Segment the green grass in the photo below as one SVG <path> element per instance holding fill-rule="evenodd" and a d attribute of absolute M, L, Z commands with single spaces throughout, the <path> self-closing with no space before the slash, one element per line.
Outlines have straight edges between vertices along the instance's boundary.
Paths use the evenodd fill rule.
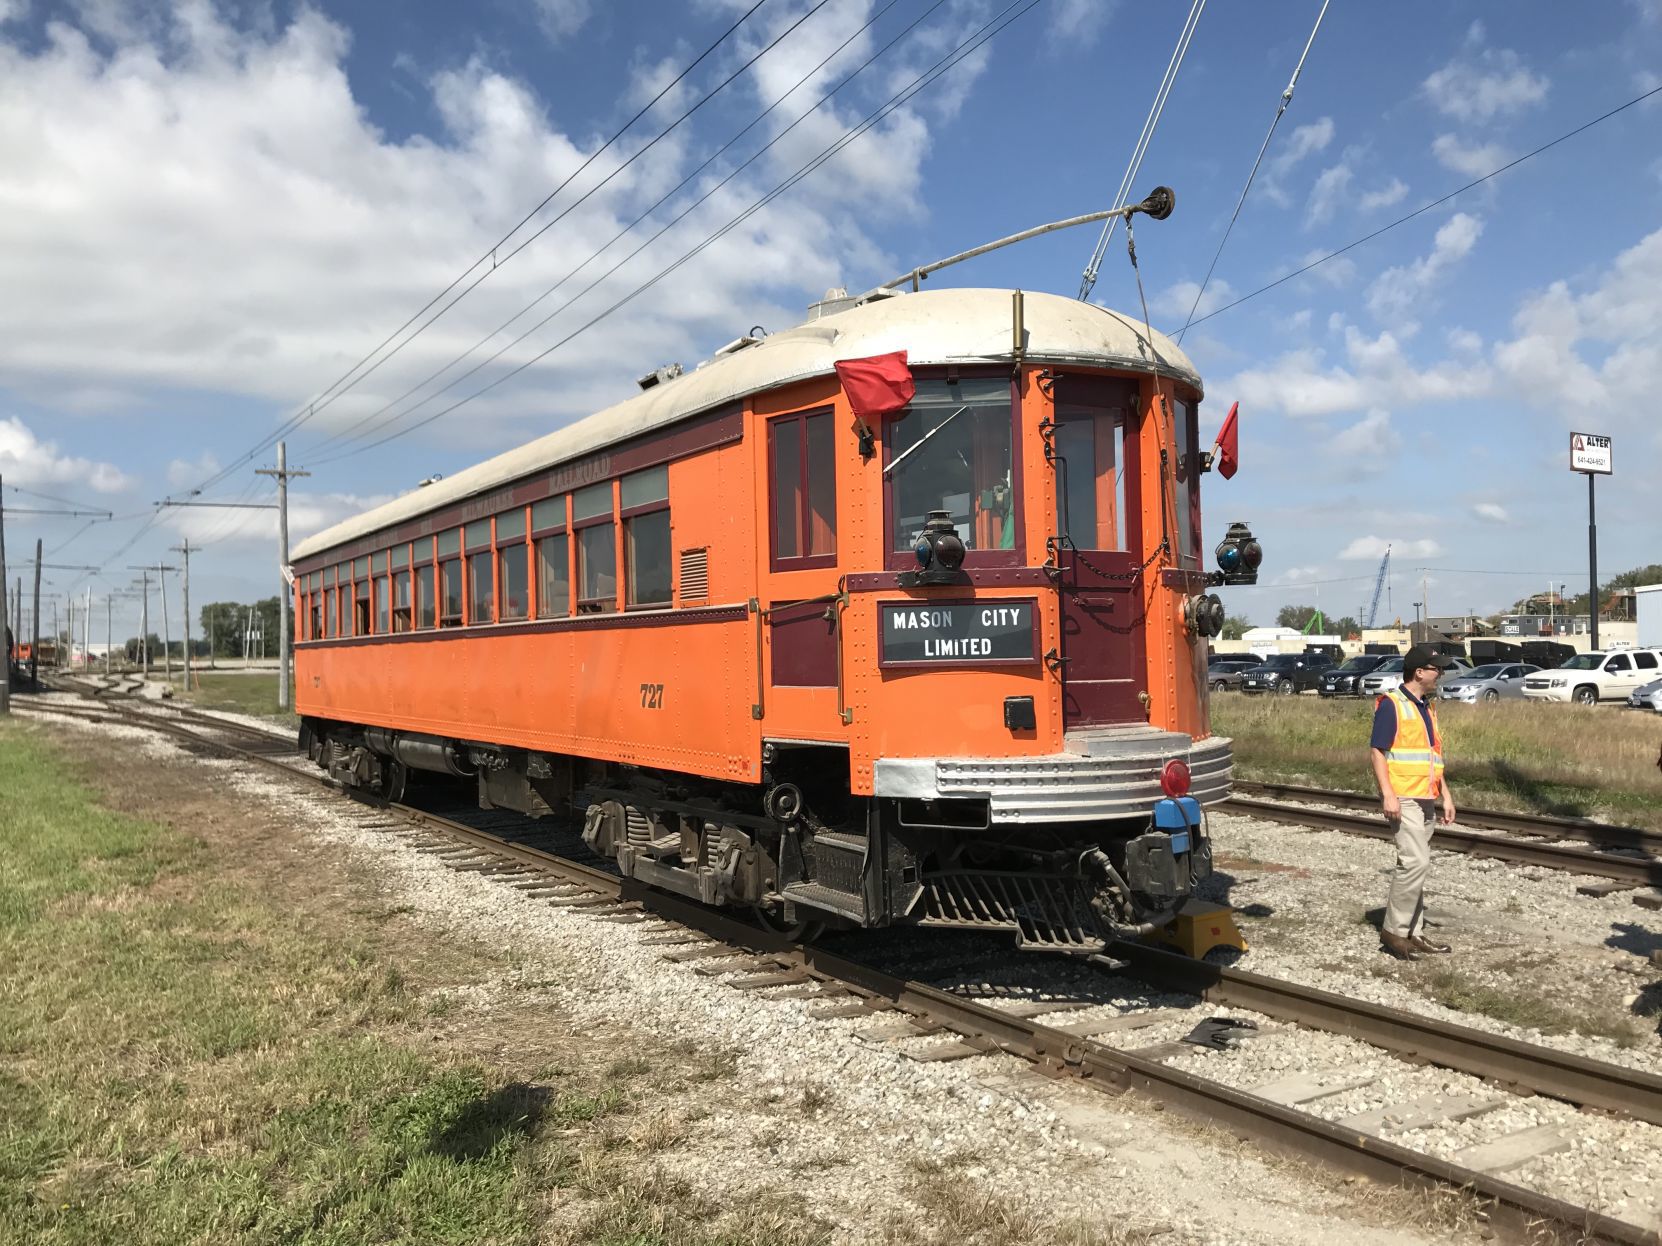
<path fill-rule="evenodd" d="M 1614 1008 L 1579 1006 L 1568 1007 L 1551 999 L 1511 987 L 1497 987 L 1476 980 L 1449 966 L 1424 967 L 1416 980 L 1420 990 L 1430 998 L 1456 1011 L 1474 1013 L 1549 1034 L 1575 1033 L 1608 1038 L 1623 1047 L 1632 1047 L 1643 1041 L 1644 1027 L 1634 1016 Z"/>
<path fill-rule="evenodd" d="M 292 710 L 293 700 L 291 695 L 289 709 L 280 709 L 277 704 L 278 672 L 257 670 L 248 672 L 218 671 L 199 671 L 195 673 L 200 686 L 186 695 L 182 690 L 182 675 L 176 688 L 176 695 L 203 709 L 228 711 L 270 718 L 292 725 L 298 725 L 298 719 Z"/>
<path fill-rule="evenodd" d="M 1438 713 L 1447 751 L 1449 780 L 1457 801 L 1470 806 L 1594 818 L 1662 828 L 1662 773 L 1655 764 L 1662 747 L 1662 716 L 1617 708 L 1505 701 L 1492 705 L 1440 704 Z M 1212 729 L 1233 739 L 1237 774 L 1247 780 L 1297 782 L 1372 793 L 1368 746 L 1373 708 L 1372 700 L 1259 697 L 1224 692 L 1211 698 Z"/>
<path fill-rule="evenodd" d="M 630 1129 L 667 1136 L 638 1115 L 649 1078 L 610 1070 L 605 1056 L 558 1067 L 477 1054 L 461 1042 L 435 1046 L 426 1028 L 435 991 L 505 969 L 507 954 L 422 935 L 384 905 L 341 903 L 339 877 L 320 884 L 308 865 L 282 875 L 270 862 L 294 861 L 286 839 L 264 847 L 247 826 L 220 841 L 108 810 L 41 729 L 0 722 L 0 1165 L 0 1246 L 183 1246 L 232 1243 L 516 1243 L 576 1241 L 703 1246 L 724 1242 L 813 1243 L 822 1231 L 795 1210 L 735 1200 L 717 1207 L 654 1183 L 646 1148 L 631 1142 Z M 497 1051 L 504 1033 L 547 1034 L 545 1007 L 528 998 L 521 1013 L 494 1013 L 478 1047 Z M 546 1211 L 558 1201 L 572 1205 L 581 1224 L 549 1224 Z M 669 1084 L 679 1083 L 686 1053 L 667 1052 Z M 188 829 L 207 811 L 193 805 L 175 820 Z M 121 775 L 124 793 L 147 780 L 135 769 Z M 148 794 L 159 808 L 175 793 L 164 786 Z"/>

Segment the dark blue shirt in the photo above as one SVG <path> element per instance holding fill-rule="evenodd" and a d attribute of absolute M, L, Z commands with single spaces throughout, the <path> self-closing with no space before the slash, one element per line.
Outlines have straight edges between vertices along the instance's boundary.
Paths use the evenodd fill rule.
<path fill-rule="evenodd" d="M 1370 744 L 1372 748 L 1388 752 L 1393 746 L 1397 729 L 1398 715 L 1396 708 L 1388 695 L 1381 698 L 1375 713 Z M 1401 690 L 1418 708 L 1425 725 L 1427 737 L 1435 747 L 1439 744 L 1426 701 L 1416 696 L 1404 685 Z"/>

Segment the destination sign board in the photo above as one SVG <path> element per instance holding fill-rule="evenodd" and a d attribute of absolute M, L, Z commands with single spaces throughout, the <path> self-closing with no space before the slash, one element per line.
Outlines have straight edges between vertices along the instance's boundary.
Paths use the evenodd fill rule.
<path fill-rule="evenodd" d="M 880 623 L 880 661 L 883 666 L 1036 661 L 1034 600 L 933 600 L 879 603 Z"/>
<path fill-rule="evenodd" d="M 1571 470 L 1586 473 L 1611 474 L 1613 470 L 1613 455 L 1610 436 L 1573 432 L 1571 440 Z"/>

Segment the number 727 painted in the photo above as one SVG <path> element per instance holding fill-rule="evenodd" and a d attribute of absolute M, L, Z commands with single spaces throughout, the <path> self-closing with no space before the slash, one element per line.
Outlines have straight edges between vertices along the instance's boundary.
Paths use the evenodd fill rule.
<path fill-rule="evenodd" d="M 643 708 L 655 710 L 662 708 L 665 684 L 660 683 L 640 683 L 641 704 Z"/>

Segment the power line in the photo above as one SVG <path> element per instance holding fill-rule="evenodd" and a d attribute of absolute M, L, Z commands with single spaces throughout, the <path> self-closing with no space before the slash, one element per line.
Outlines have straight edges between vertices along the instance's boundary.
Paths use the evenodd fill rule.
<path fill-rule="evenodd" d="M 346 456 L 342 453 L 318 460 L 315 455 L 330 443 L 360 441 L 424 406 L 491 364 L 600 284 L 597 280 L 487 358 L 456 377 L 404 411 L 389 415 L 400 403 L 465 360 L 555 292 L 653 214 L 813 76 L 899 1 L 891 2 L 798 80 L 796 84 L 679 184 L 531 302 L 466 351 L 394 399 L 313 448 L 310 455 L 321 464 Z M 794 130 L 941 7 L 946 0 L 936 0 L 928 8 L 822 96 L 781 131 L 602 276 L 602 281 L 678 224 Z"/>
<path fill-rule="evenodd" d="M 1239 298 L 1191 322 L 1190 327 L 1201 324 L 1364 244 L 1433 209 L 1564 142 L 1661 93 L 1662 85 L 1649 90 L 1442 196 L 1429 202 L 1336 250 L 1326 254 Z"/>
<path fill-rule="evenodd" d="M 1044 0 L 1015 0 L 909 84 L 802 168 L 674 262 L 556 342 L 474 392 L 404 428 L 340 454 L 316 462 L 321 465 L 373 449 L 422 428 L 501 385 L 553 353 L 667 277 L 808 176 L 910 98 L 939 78 L 951 65 L 964 58 Z M 625 264 L 665 231 L 661 230 L 566 303 L 568 307 Z M 552 314 L 503 350 L 507 350 L 550 319 L 562 308 Z"/>
<path fill-rule="evenodd" d="M 1194 0 L 1155 96 L 1111 208 L 1123 207 L 1153 136 L 1207 0 Z M 1101 264 L 1119 218 L 1115 216 L 1105 223 L 1096 245 L 1083 273 L 1078 298 L 1083 301 L 1088 298 L 1094 287 Z"/>
<path fill-rule="evenodd" d="M 379 418 L 467 359 L 523 317 L 675 197 L 859 37 L 898 4 L 900 0 L 891 0 L 846 38 L 779 97 L 658 200 L 547 289 L 472 346 L 377 409 L 311 447 L 311 458 L 334 443 L 349 443 L 370 434 L 357 432 L 369 425 L 383 427 L 392 421 Z M 865 63 L 831 89 L 805 113 L 747 161 L 748 165 L 867 68 L 872 62 L 941 7 L 947 0 L 936 0 L 923 13 Z M 475 367 L 423 399 L 416 407 L 433 400 L 478 371 Z"/>
<path fill-rule="evenodd" d="M 680 73 L 551 191 L 542 201 L 459 275 L 309 403 L 295 412 L 276 430 L 190 492 L 198 493 L 224 479 L 233 471 L 273 444 L 291 430 L 313 417 L 319 399 L 328 397 L 389 344 L 489 260 L 495 269 L 495 253 L 644 116 L 746 22 L 767 0 L 757 1 Z"/>
<path fill-rule="evenodd" d="M 1193 302 L 1183 327 L 1178 333 L 1177 340 L 1179 344 L 1191 323 L 1235 224 L 1277 127 L 1293 98 L 1300 75 L 1331 0 L 1323 0 L 1321 8 L 1287 86 L 1281 95 L 1277 109 L 1238 199 L 1231 217 Z"/>

